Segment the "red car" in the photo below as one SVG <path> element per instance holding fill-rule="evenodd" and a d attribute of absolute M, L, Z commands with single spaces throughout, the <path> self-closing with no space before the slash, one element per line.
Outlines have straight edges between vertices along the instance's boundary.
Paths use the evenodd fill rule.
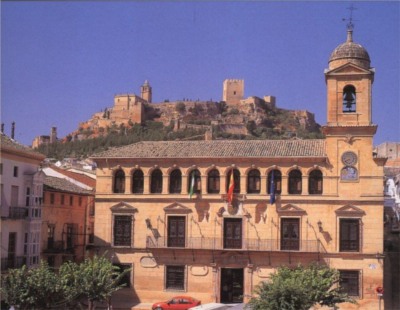
<path fill-rule="evenodd" d="M 171 299 L 167 301 L 163 302 L 154 303 L 152 306 L 152 310 L 186 310 L 199 305 L 201 304 L 201 301 L 200 301 L 188 296 L 176 296 Z"/>

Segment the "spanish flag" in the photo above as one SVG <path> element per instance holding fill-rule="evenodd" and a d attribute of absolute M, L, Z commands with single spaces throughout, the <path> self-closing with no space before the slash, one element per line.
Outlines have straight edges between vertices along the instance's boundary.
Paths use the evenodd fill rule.
<path fill-rule="evenodd" d="M 232 170 L 230 177 L 229 186 L 227 195 L 227 199 L 229 203 L 231 203 L 233 199 L 233 194 L 235 185 L 234 182 L 234 171 Z"/>

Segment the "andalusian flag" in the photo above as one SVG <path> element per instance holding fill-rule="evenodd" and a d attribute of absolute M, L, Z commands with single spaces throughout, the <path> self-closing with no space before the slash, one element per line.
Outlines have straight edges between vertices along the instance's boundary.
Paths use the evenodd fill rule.
<path fill-rule="evenodd" d="M 227 199 L 229 203 L 231 203 L 233 199 L 233 194 L 235 185 L 234 182 L 234 171 L 232 170 L 230 178 L 228 191 L 227 195 Z"/>
<path fill-rule="evenodd" d="M 190 186 L 189 194 L 189 198 L 190 200 L 194 192 L 195 178 L 195 174 L 196 173 L 192 172 L 192 176 Z"/>

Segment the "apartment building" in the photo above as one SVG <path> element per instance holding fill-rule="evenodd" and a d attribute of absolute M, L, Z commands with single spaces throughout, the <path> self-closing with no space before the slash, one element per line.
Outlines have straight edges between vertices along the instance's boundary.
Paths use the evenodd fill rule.
<path fill-rule="evenodd" d="M 77 262 L 81 262 L 87 257 L 91 255 L 91 250 L 94 240 L 94 202 L 95 180 L 83 174 L 72 172 L 52 166 L 42 169 L 45 175 L 44 182 L 44 190 L 42 212 L 42 216 L 43 224 L 41 228 L 42 232 L 41 246 L 42 250 L 42 258 L 47 261 L 49 265 L 58 268 L 64 261 L 71 260 Z"/>
<path fill-rule="evenodd" d="M 40 260 L 40 241 L 43 186 L 44 176 L 40 168 L 41 163 L 44 159 L 43 155 L 33 151 L 29 148 L 20 144 L 6 135 L 1 133 L 0 147 L 1 157 L 0 169 L 1 181 L 1 272 L 6 272 L 10 268 L 18 268 L 25 264 L 29 267 L 36 266 Z"/>

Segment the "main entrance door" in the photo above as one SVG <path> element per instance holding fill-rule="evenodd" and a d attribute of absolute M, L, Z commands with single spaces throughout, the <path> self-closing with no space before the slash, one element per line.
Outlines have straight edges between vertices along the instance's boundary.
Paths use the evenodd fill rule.
<path fill-rule="evenodd" d="M 242 268 L 221 268 L 221 303 L 243 303 L 243 288 L 244 272 Z"/>

